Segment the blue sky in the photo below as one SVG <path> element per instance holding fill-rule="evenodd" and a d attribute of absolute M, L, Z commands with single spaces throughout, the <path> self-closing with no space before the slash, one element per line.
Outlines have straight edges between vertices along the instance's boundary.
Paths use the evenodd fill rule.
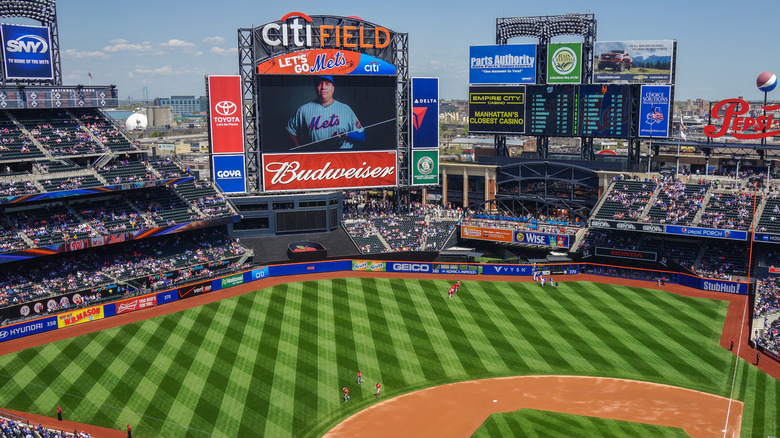
<path fill-rule="evenodd" d="M 409 33 L 410 71 L 412 76 L 440 77 L 440 92 L 443 99 L 465 98 L 468 87 L 468 47 L 495 43 L 495 18 L 552 15 L 571 13 L 594 13 L 597 21 L 597 41 L 677 39 L 678 47 L 676 100 L 700 98 L 715 100 L 741 96 L 751 100 L 764 99 L 755 84 L 756 76 L 765 70 L 780 74 L 780 50 L 775 29 L 780 15 L 780 2 L 769 1 L 762 4 L 724 1 L 656 0 L 652 2 L 590 1 L 521 2 L 516 0 L 462 1 L 442 1 L 402 0 L 378 2 L 332 1 L 295 1 L 281 2 L 234 0 L 224 2 L 195 0 L 136 0 L 129 2 L 82 0 L 60 0 L 57 6 L 64 84 L 88 84 L 88 72 L 92 73 L 94 85 L 117 84 L 122 100 L 130 96 L 140 99 L 146 86 L 149 98 L 205 94 L 204 76 L 210 74 L 238 74 L 237 29 L 254 27 L 277 20 L 287 12 L 298 11 L 311 15 L 354 15 L 396 31 Z M 554 42 L 581 41 L 575 37 L 558 37 Z M 780 100 L 780 87 L 768 96 Z M 509 43 L 527 43 L 533 40 L 515 39 Z M 19 20 L 5 19 L 13 24 Z"/>

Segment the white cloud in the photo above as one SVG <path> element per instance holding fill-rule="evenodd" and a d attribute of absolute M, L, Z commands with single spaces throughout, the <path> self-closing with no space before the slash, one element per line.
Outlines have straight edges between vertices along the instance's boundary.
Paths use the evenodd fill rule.
<path fill-rule="evenodd" d="M 215 54 L 221 56 L 232 56 L 237 54 L 238 50 L 238 49 L 234 47 L 234 48 L 225 49 L 220 47 L 213 47 L 210 49 L 210 53 Z"/>
<path fill-rule="evenodd" d="M 226 41 L 226 39 L 222 37 L 216 36 L 214 37 L 208 37 L 203 39 L 203 42 L 210 45 L 224 44 Z"/>
<path fill-rule="evenodd" d="M 105 52 L 99 51 L 80 51 L 72 49 L 68 49 L 63 51 L 62 52 L 63 57 L 67 58 L 84 59 L 104 59 L 109 57 Z"/>
<path fill-rule="evenodd" d="M 111 45 L 106 46 L 102 49 L 107 52 L 147 52 L 151 51 L 153 47 L 149 42 L 145 42 L 138 44 L 134 44 L 130 43 L 125 40 L 113 40 Z"/>
<path fill-rule="evenodd" d="M 167 42 L 159 44 L 163 47 L 176 48 L 188 48 L 195 47 L 195 44 L 185 41 L 176 39 L 172 39 Z"/>

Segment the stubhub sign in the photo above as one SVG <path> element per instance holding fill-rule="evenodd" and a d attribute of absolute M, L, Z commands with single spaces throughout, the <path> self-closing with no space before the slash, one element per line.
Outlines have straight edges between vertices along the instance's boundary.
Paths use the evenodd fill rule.
<path fill-rule="evenodd" d="M 245 166 L 243 155 L 213 155 L 213 163 L 212 167 L 214 174 L 214 181 L 224 193 L 242 193 L 246 192 Z"/>

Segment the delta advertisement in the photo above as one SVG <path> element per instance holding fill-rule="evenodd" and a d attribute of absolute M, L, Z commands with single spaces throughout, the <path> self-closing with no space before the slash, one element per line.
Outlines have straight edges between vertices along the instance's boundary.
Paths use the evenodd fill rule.
<path fill-rule="evenodd" d="M 595 42 L 594 46 L 593 67 L 594 65 L 593 83 L 659 83 L 670 84 L 672 80 L 672 71 L 674 67 L 674 40 L 648 40 L 640 41 Z"/>
<path fill-rule="evenodd" d="M 531 84 L 536 83 L 536 52 L 537 46 L 533 44 L 523 44 L 519 45 L 470 46 L 469 79 L 469 84 Z"/>
<path fill-rule="evenodd" d="M 87 322 L 104 318 L 103 305 L 101 305 L 76 310 L 63 313 L 57 315 L 58 328 L 81 324 Z"/>
<path fill-rule="evenodd" d="M 640 93 L 639 124 L 639 137 L 654 137 L 665 138 L 669 136 L 669 123 L 671 112 L 671 86 L 667 85 L 642 85 Z"/>
<path fill-rule="evenodd" d="M 52 60 L 50 32 L 48 27 L 7 24 L 0 24 L 0 30 L 3 47 L 3 55 L 5 71 L 5 79 L 16 80 L 51 80 L 55 77 Z"/>
<path fill-rule="evenodd" d="M 214 174 L 214 181 L 224 193 L 246 193 L 245 163 L 243 155 L 212 155 L 212 167 Z"/>
<path fill-rule="evenodd" d="M 526 115 L 525 105 L 526 97 L 526 88 L 523 84 L 519 86 L 470 86 L 469 91 L 469 119 L 468 130 L 472 133 L 517 134 L 524 134 L 526 129 L 525 119 Z"/>
<path fill-rule="evenodd" d="M 438 103 L 439 95 L 439 78 L 411 78 L 412 107 L 412 112 L 411 117 L 413 126 L 412 139 L 412 148 L 436 148 L 438 151 L 439 143 L 439 107 Z"/>
<path fill-rule="evenodd" d="M 547 84 L 580 84 L 582 80 L 582 43 L 552 43 L 548 45 L 547 79 L 546 77 Z"/>
<path fill-rule="evenodd" d="M 208 76 L 209 117 L 209 130 L 212 154 L 244 154 L 243 102 L 241 88 L 241 76 Z"/>
<path fill-rule="evenodd" d="M 283 154 L 262 154 L 264 190 L 269 192 L 284 191 L 347 189 L 365 187 L 395 186 L 398 178 L 396 151 L 378 152 Z"/>

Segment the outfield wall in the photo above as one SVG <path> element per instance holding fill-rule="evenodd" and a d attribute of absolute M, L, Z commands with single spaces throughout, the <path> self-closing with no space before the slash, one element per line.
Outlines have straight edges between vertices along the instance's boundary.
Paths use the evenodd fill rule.
<path fill-rule="evenodd" d="M 265 266 L 250 270 L 155 293 L 138 296 L 105 304 L 75 309 L 53 315 L 0 327 L 0 342 L 6 341 L 114 316 L 193 297 L 270 277 L 331 272 L 351 272 L 355 271 L 458 275 L 473 277 L 484 275 L 507 276 L 531 276 L 536 272 L 559 279 L 568 275 L 585 274 L 624 278 L 656 282 L 662 276 L 666 282 L 682 285 L 702 290 L 745 295 L 749 292 L 747 283 L 702 278 L 680 273 L 584 263 L 560 263 L 540 265 L 522 264 L 494 264 L 438 263 L 398 261 L 376 261 L 361 259 L 352 259 Z"/>

